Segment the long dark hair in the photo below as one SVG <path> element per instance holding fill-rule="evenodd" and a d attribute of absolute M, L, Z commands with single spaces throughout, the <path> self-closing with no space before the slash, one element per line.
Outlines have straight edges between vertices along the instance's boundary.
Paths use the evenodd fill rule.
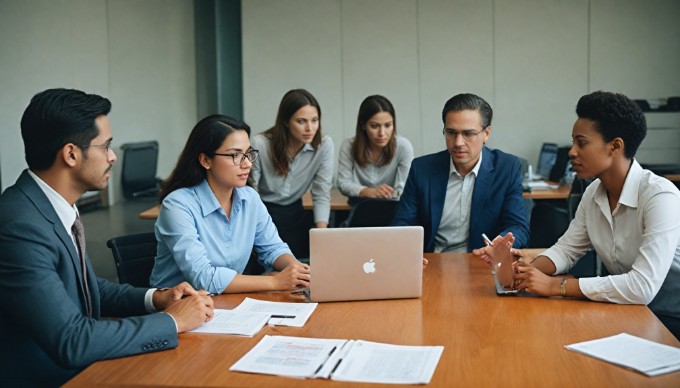
<path fill-rule="evenodd" d="M 390 163 L 396 152 L 397 145 L 396 142 L 397 129 L 396 122 L 396 116 L 394 108 L 390 101 L 386 97 L 379 95 L 372 95 L 363 100 L 360 106 L 357 119 L 356 132 L 351 151 L 353 158 L 358 165 L 362 167 L 366 165 L 370 162 L 368 152 L 370 141 L 365 129 L 368 120 L 376 114 L 382 112 L 387 112 L 392 116 L 393 122 L 393 131 L 390 139 L 382 151 L 383 157 L 378 164 L 382 166 Z"/>
<path fill-rule="evenodd" d="M 291 160 L 288 151 L 288 147 L 291 140 L 288 124 L 292 116 L 301 108 L 305 106 L 310 105 L 317 109 L 319 120 L 319 127 L 311 143 L 312 147 L 316 150 L 319 146 L 322 138 L 321 129 L 321 109 L 315 97 L 309 92 L 303 89 L 295 89 L 287 92 L 283 97 L 280 103 L 276 119 L 274 126 L 263 133 L 270 141 L 270 146 L 273 164 L 277 173 L 282 176 L 286 176 L 289 170 L 289 164 Z"/>
<path fill-rule="evenodd" d="M 192 131 L 173 171 L 167 179 L 161 184 L 160 197 L 159 201 L 162 202 L 166 196 L 178 189 L 193 186 L 206 179 L 206 171 L 199 162 L 199 156 L 203 153 L 209 156 L 213 155 L 227 137 L 232 133 L 238 130 L 245 130 L 250 137 L 250 127 L 244 122 L 225 115 L 211 115 L 199 121 L 195 126 Z"/>

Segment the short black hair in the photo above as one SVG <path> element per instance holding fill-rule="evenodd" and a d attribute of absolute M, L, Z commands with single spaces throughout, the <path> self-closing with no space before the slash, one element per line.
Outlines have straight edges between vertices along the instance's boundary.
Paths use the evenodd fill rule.
<path fill-rule="evenodd" d="M 88 144 L 100 133 L 95 126 L 95 119 L 101 115 L 107 115 L 111 109 L 111 104 L 109 100 L 98 95 L 88 94 L 78 90 L 58 88 L 60 89 L 49 89 L 35 95 L 24 112 L 21 121 L 21 132 L 24 144 L 26 162 L 32 171 L 43 171 L 51 167 L 54 163 L 57 152 L 65 145 L 69 143 L 78 144 Z"/>
<path fill-rule="evenodd" d="M 468 93 L 464 93 L 453 96 L 446 102 L 442 112 L 442 120 L 445 126 L 446 122 L 446 115 L 450 112 L 456 112 L 466 110 L 475 110 L 479 111 L 482 121 L 482 128 L 484 129 L 491 125 L 493 114 L 492 108 L 490 106 L 484 99 L 476 95 Z"/>
<path fill-rule="evenodd" d="M 624 144 L 624 154 L 628 159 L 632 159 L 647 133 L 646 119 L 639 106 L 623 94 L 601 91 L 597 91 L 590 94 L 582 96 L 577 103 L 576 110 L 577 117 L 591 120 L 596 123 L 596 128 L 602 135 L 605 141 L 609 142 L 618 137 L 622 139 Z"/>

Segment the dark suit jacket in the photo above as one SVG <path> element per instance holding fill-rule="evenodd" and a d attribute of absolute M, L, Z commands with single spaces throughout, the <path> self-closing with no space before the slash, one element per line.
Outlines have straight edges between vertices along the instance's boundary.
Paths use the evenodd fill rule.
<path fill-rule="evenodd" d="M 178 339 L 173 319 L 167 314 L 146 314 L 144 303 L 145 289 L 112 283 L 94 276 L 89 258 L 87 274 L 93 307 L 93 318 L 88 318 L 85 304 L 80 261 L 74 243 L 48 199 L 34 180 L 25 170 L 15 184 L 4 192 L 0 198 L 0 356 L 0 386 L 51 386 L 62 384 L 88 365 L 98 360 L 177 347 Z M 136 316 L 124 319 L 102 319 L 102 317 L 120 317 Z"/>
<path fill-rule="evenodd" d="M 481 165 L 475 183 L 472 196 L 468 245 L 468 251 L 484 246 L 481 234 L 484 233 L 492 239 L 497 235 L 512 232 L 515 237 L 515 247 L 524 247 L 528 241 L 529 230 L 522 193 L 520 162 L 516 157 L 498 150 L 491 150 L 484 146 Z M 450 155 L 447 150 L 413 159 L 405 187 L 393 221 L 394 226 L 421 225 L 424 229 L 424 252 L 433 252 L 435 244 L 435 239 L 442 216 L 450 168 Z"/>

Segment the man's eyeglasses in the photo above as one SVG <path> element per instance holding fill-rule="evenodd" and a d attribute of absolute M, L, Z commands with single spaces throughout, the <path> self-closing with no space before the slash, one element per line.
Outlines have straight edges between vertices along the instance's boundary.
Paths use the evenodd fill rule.
<path fill-rule="evenodd" d="M 241 165 L 246 158 L 252 163 L 256 160 L 259 151 L 252 149 L 245 153 L 232 153 L 228 154 L 224 153 L 212 153 L 213 156 L 220 156 L 231 157 L 233 161 L 234 165 Z"/>
<path fill-rule="evenodd" d="M 477 140 L 479 135 L 484 130 L 477 131 L 471 130 L 467 130 L 459 131 L 448 129 L 444 129 L 443 134 L 453 139 L 456 139 L 458 135 L 462 135 L 464 140 L 467 142 L 473 142 Z"/>
<path fill-rule="evenodd" d="M 100 147 L 104 148 L 107 155 L 108 155 L 111 150 L 112 152 L 112 146 L 109 142 L 108 144 L 95 144 L 79 145 L 75 145 L 81 148 L 96 147 Z"/>

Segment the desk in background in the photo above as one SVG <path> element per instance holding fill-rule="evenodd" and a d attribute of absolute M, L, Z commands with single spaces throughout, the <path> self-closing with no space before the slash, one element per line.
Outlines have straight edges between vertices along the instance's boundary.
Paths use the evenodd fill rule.
<path fill-rule="evenodd" d="M 116 386 L 235 386 L 299 387 L 338 386 L 337 382 L 326 380 L 302 380 L 273 376 L 230 372 L 229 367 L 259 342 L 264 335 L 285 335 L 320 338 L 358 339 L 408 345 L 443 345 L 445 348 L 429 387 L 471 386 L 496 386 L 515 387 L 538 386 L 680 386 L 680 372 L 649 378 L 641 374 L 564 349 L 564 345 L 610 336 L 623 332 L 676 347 L 680 344 L 645 305 L 619 305 L 561 298 L 503 297 L 496 296 L 489 268 L 472 254 L 450 254 L 426 254 L 429 264 L 423 275 L 423 295 L 421 299 L 321 303 L 303 328 L 266 326 L 253 338 L 208 334 L 181 334 L 178 349 L 97 362 L 68 382 L 65 387 Z M 281 292 L 221 295 L 214 298 L 216 308 L 234 308 L 246 297 L 277 301 L 298 301 L 299 296 Z"/>
<path fill-rule="evenodd" d="M 351 210 L 351 206 L 347 204 L 348 198 L 341 194 L 337 188 L 333 188 L 331 191 L 331 211 L 347 211 Z M 142 219 L 146 219 L 153 220 L 157 219 L 160 211 L 160 205 L 157 205 L 140 213 L 139 216 Z M 312 197 L 310 192 L 306 192 L 302 198 L 304 210 L 312 210 L 313 206 Z"/>

